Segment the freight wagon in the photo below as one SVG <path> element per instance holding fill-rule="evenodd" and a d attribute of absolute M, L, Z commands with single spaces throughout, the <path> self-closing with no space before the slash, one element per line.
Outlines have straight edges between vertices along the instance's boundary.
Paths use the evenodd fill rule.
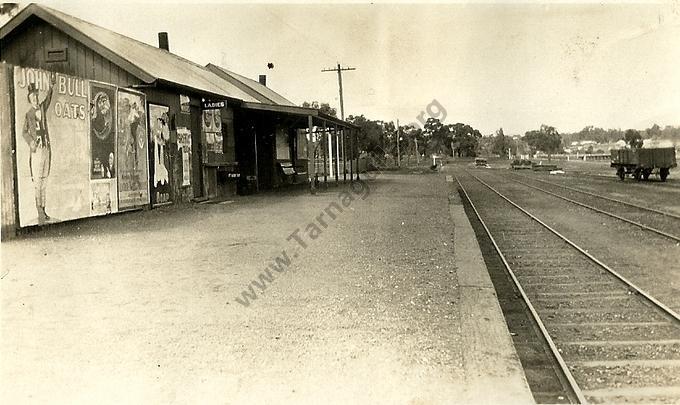
<path fill-rule="evenodd" d="M 610 166 L 617 169 L 617 176 L 623 181 L 626 175 L 630 174 L 638 181 L 642 179 L 647 180 L 651 174 L 658 174 L 662 182 L 665 181 L 670 172 L 670 169 L 677 166 L 675 151 L 674 147 L 667 147 L 663 148 L 615 149 L 611 150 L 611 162 Z"/>

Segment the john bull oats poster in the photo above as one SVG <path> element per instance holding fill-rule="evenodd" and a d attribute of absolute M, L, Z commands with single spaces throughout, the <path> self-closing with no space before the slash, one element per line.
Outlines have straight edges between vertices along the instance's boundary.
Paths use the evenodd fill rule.
<path fill-rule="evenodd" d="M 89 216 L 91 207 L 90 200 L 90 155 L 88 94 L 89 82 L 83 79 L 38 69 L 15 67 L 14 72 L 18 205 L 20 226 L 38 225 Z"/>
<path fill-rule="evenodd" d="M 119 90 L 116 86 L 38 69 L 14 67 L 16 138 L 17 185 L 19 220 L 20 226 L 40 225 L 96 215 L 102 215 L 149 204 L 148 156 L 148 136 L 144 95 L 133 91 Z"/>

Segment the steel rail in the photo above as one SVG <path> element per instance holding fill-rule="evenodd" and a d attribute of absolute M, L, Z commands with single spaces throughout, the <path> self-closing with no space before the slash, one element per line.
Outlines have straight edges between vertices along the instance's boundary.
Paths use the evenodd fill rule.
<path fill-rule="evenodd" d="M 618 203 L 643 210 L 652 212 L 680 220 L 680 215 L 675 214 L 655 209 L 613 198 L 582 190 L 572 187 L 566 186 L 540 179 L 531 179 L 539 182 L 574 191 L 595 197 Z M 520 175 L 512 173 L 518 177 L 529 178 L 528 176 Z"/>
<path fill-rule="evenodd" d="M 575 399 L 577 403 L 584 404 L 588 403 L 587 399 L 576 381 L 542 321 L 538 313 L 531 302 L 502 252 L 465 189 L 456 175 L 454 177 L 470 206 L 473 210 L 502 261 L 515 286 L 520 294 L 542 334 L 559 366 L 560 370 L 567 382 L 566 388 L 569 394 L 571 403 Z"/>
<path fill-rule="evenodd" d="M 675 312 L 629 280 L 596 258 L 585 250 L 532 214 L 505 196 L 488 184 L 476 176 L 466 171 L 471 176 L 519 210 L 534 220 L 574 248 L 602 268 L 617 278 L 629 287 L 637 294 L 645 298 L 653 305 L 659 309 L 665 314 L 672 318 L 675 322 L 680 323 L 680 315 Z"/>
<path fill-rule="evenodd" d="M 553 196 L 572 203 L 597 212 L 614 218 L 636 226 L 648 231 L 655 233 L 680 243 L 680 237 L 674 235 L 629 219 L 607 211 L 605 211 L 587 204 L 568 198 L 533 185 L 531 185 L 516 179 L 510 179 L 510 180 Z"/>
<path fill-rule="evenodd" d="M 677 188 L 679 186 L 675 183 L 678 183 L 676 178 L 672 179 L 668 178 L 666 182 L 658 182 L 652 183 L 648 182 L 636 181 L 632 184 L 639 184 L 640 186 L 649 187 Z M 610 175 L 591 173 L 583 171 L 576 170 L 572 170 L 571 173 L 577 173 L 580 175 L 594 178 L 611 180 L 612 179 L 618 179 L 617 174 Z"/>

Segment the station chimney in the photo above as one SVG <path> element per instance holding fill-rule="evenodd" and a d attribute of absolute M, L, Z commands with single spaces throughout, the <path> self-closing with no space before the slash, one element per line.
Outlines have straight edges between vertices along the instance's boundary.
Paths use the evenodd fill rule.
<path fill-rule="evenodd" d="M 259 83 L 263 85 L 264 86 L 266 86 L 266 75 L 259 75 Z"/>
<path fill-rule="evenodd" d="M 159 48 L 164 50 L 169 51 L 169 47 L 168 34 L 167 32 L 159 32 L 158 34 Z"/>

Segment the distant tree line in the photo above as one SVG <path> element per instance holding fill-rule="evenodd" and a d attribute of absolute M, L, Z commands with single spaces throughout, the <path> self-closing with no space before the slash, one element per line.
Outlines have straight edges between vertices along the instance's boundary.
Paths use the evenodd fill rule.
<path fill-rule="evenodd" d="M 302 103 L 302 107 L 308 108 L 312 108 L 320 110 L 321 112 L 331 116 L 337 118 L 337 112 L 335 108 L 330 107 L 329 103 L 321 103 L 317 101 L 308 102 L 306 101 Z"/>
<path fill-rule="evenodd" d="M 480 155 L 497 155 L 505 157 L 543 152 L 550 158 L 552 154 L 561 153 L 575 141 L 593 141 L 600 144 L 614 143 L 623 139 L 630 147 L 641 147 L 644 139 L 665 139 L 680 143 L 680 127 L 668 126 L 662 128 L 656 124 L 642 131 L 634 129 L 604 129 L 588 125 L 578 132 L 560 134 L 555 127 L 543 123 L 537 130 L 531 130 L 522 135 L 505 135 L 503 128 L 499 128 L 493 135 L 483 137 L 480 131 L 465 123 L 445 124 L 435 118 L 429 118 L 422 128 L 416 124 L 409 124 L 397 127 L 393 121 L 372 120 L 362 115 L 355 116 L 351 115 L 346 120 L 359 127 L 358 144 L 353 147 L 358 151 L 370 154 L 379 161 L 389 158 L 395 158 L 397 154 L 397 137 L 399 136 L 400 153 L 406 160 L 415 155 L 428 156 L 434 154 L 459 157 L 474 157 Z M 336 117 L 336 110 L 327 103 L 314 102 L 303 102 L 303 107 L 317 108 L 329 115 Z M 598 152 L 589 147 L 588 153 Z"/>
<path fill-rule="evenodd" d="M 363 115 L 354 116 L 350 115 L 346 120 L 359 127 L 358 146 L 359 151 L 368 153 L 380 161 L 389 158 L 394 159 L 397 155 L 397 137 L 399 137 L 399 151 L 404 160 L 408 163 L 417 154 L 421 156 L 429 156 L 433 154 L 460 157 L 472 157 L 477 156 L 479 141 L 482 137 L 480 131 L 465 123 L 445 124 L 435 118 L 429 118 L 421 129 L 417 124 L 408 124 L 397 127 L 393 121 L 370 120 Z"/>
<path fill-rule="evenodd" d="M 666 126 L 662 129 L 658 124 L 654 124 L 650 127 L 643 130 L 629 129 L 625 130 L 617 129 L 604 129 L 592 126 L 587 126 L 578 132 L 562 134 L 565 145 L 569 145 L 574 141 L 580 141 L 591 140 L 600 143 L 613 143 L 626 138 L 626 132 L 630 138 L 634 133 L 638 133 L 642 139 L 664 139 L 680 141 L 680 127 L 670 126 Z"/>
<path fill-rule="evenodd" d="M 506 136 L 501 127 L 493 136 L 485 136 L 480 140 L 478 153 L 485 155 L 497 155 L 508 158 L 508 149 L 511 155 L 532 154 L 539 152 L 545 153 L 549 156 L 556 153 L 561 153 L 574 142 L 585 141 L 593 141 L 599 144 L 615 143 L 623 139 L 629 147 L 637 148 L 642 147 L 644 139 L 668 140 L 680 143 L 680 127 L 668 126 L 662 129 L 659 125 L 655 124 L 653 126 L 644 130 L 629 129 L 625 130 L 615 129 L 603 129 L 592 126 L 588 126 L 577 132 L 560 134 L 555 127 L 543 125 L 537 130 L 528 131 L 522 136 Z M 587 153 L 597 152 L 593 147 L 589 146 Z"/>

